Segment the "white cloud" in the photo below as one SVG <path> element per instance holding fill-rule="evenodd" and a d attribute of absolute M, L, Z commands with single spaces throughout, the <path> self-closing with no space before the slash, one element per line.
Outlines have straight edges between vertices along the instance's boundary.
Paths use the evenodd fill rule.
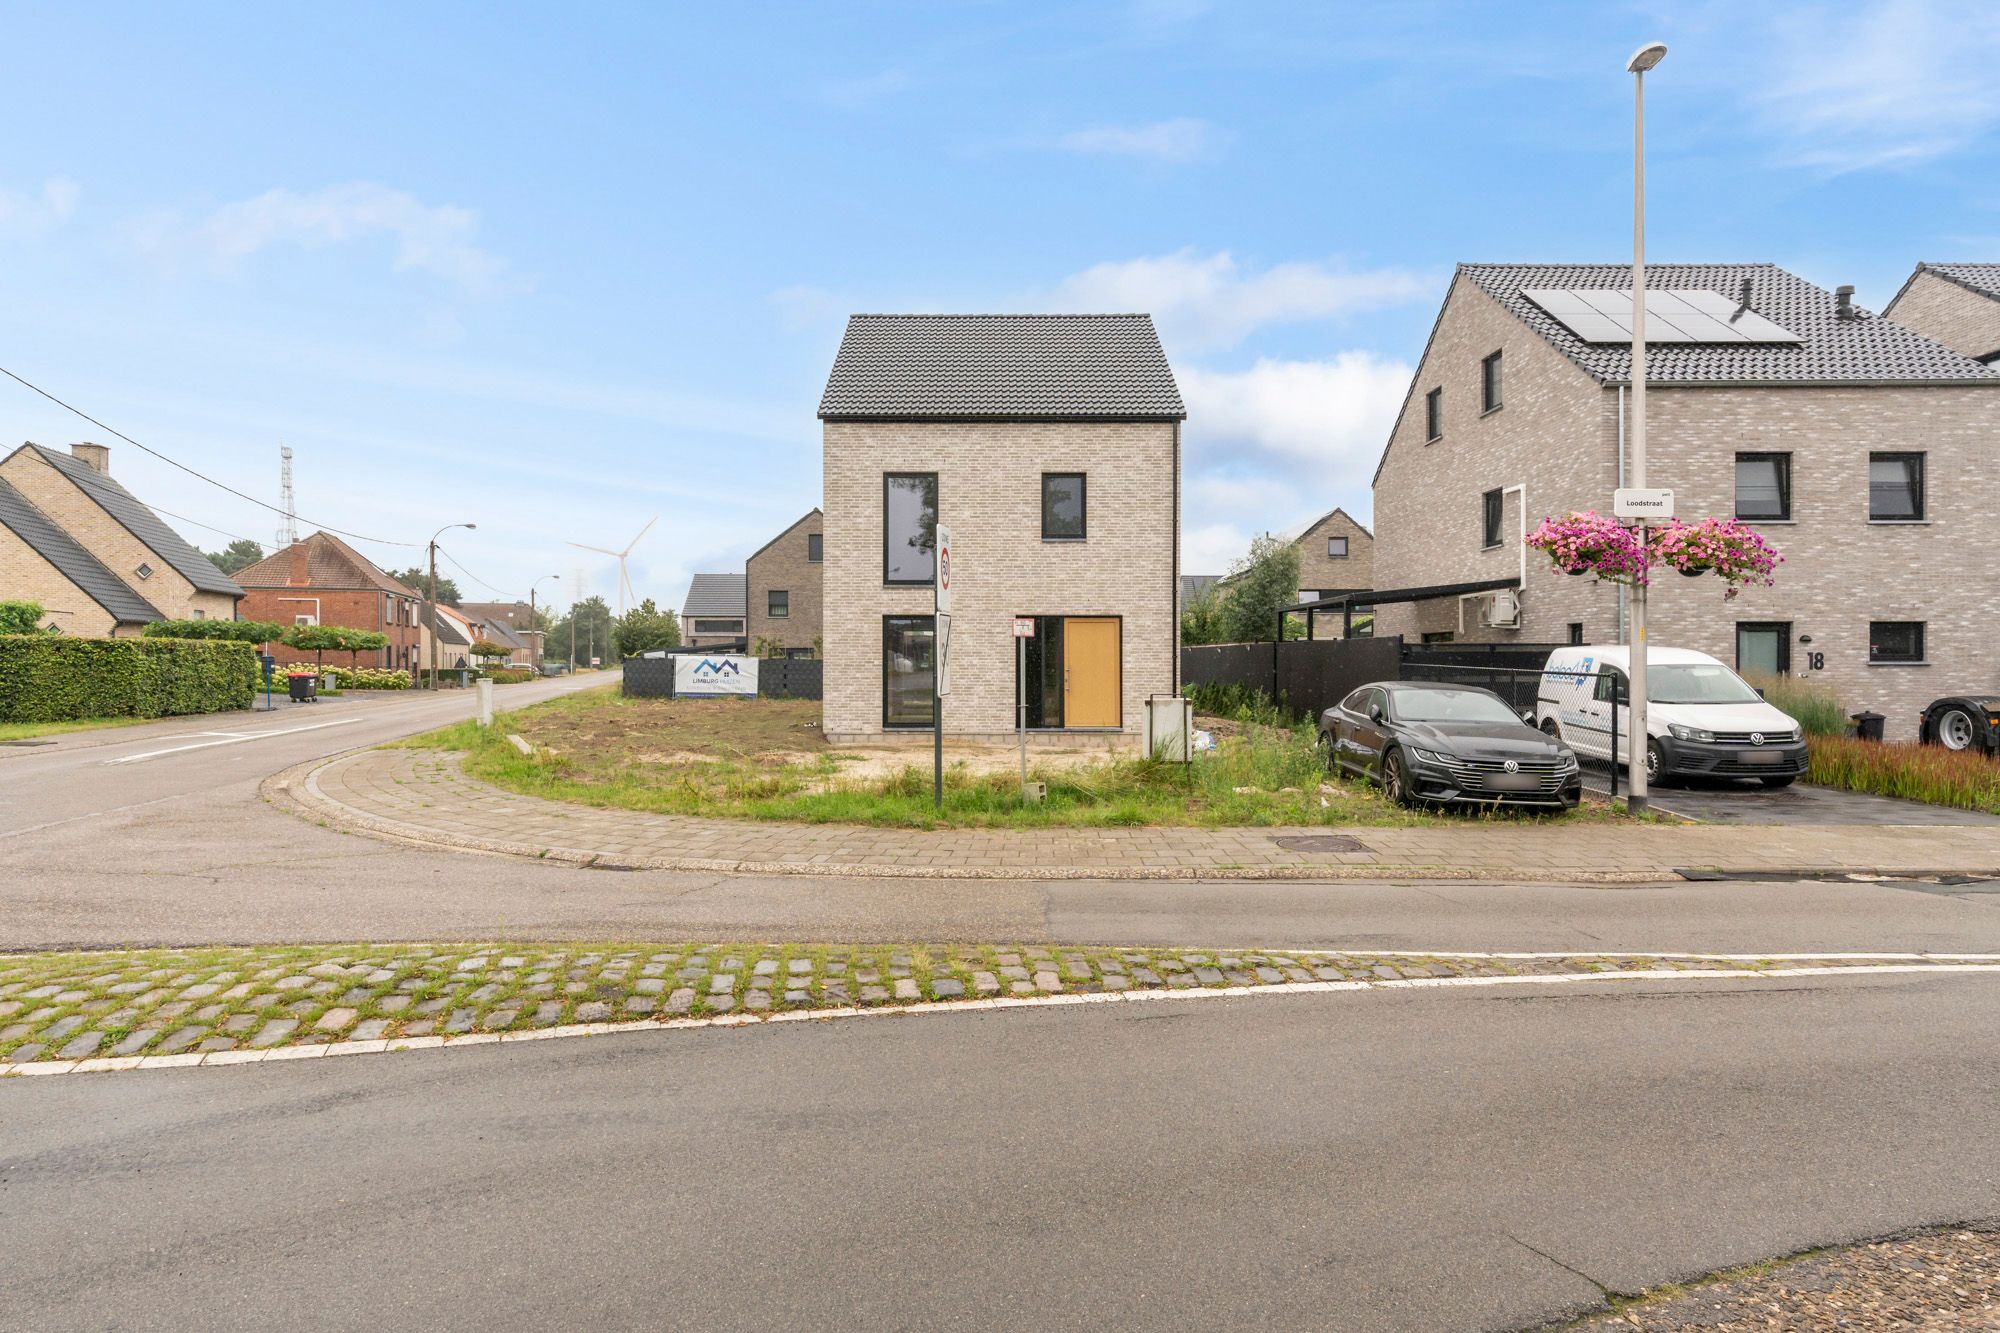
<path fill-rule="evenodd" d="M 1774 127 L 1785 137 L 1788 161 L 1834 171 L 1851 171 L 1919 162 L 1953 152 L 1985 136 L 2000 120 L 2000 80 L 1993 71 L 2000 60 L 2000 11 L 1988 0 L 1886 0 L 1857 15 L 1848 10 L 1815 9 L 1788 15 L 1776 23 L 1768 89 L 1759 100 Z"/>
<path fill-rule="evenodd" d="M 1177 118 L 1138 126 L 1098 126 L 1075 131 L 1062 137 L 1060 144 L 1066 150 L 1079 154 L 1139 157 L 1166 163 L 1184 163 L 1208 156 L 1219 148 L 1225 136 L 1205 121 L 1189 118 Z"/>
<path fill-rule="evenodd" d="M 1357 270 L 1309 261 L 1284 263 L 1251 273 L 1243 270 L 1227 250 L 1204 256 L 1189 248 L 1171 254 L 1098 264 L 1063 280 L 1042 302 L 1043 309 L 1103 312 L 1139 311 L 1152 314 L 1170 348 L 1177 354 L 1234 345 L 1266 325 L 1320 320 L 1434 297 L 1438 284 L 1403 269 Z"/>
<path fill-rule="evenodd" d="M 1293 361 L 1261 359 L 1248 370 L 1224 373 L 1185 365 L 1175 371 L 1190 413 L 1186 431 L 1190 452 L 1198 456 L 1219 453 L 1237 457 L 1247 449 L 1279 463 L 1304 465 L 1311 470 L 1298 476 L 1318 486 L 1358 484 L 1365 487 L 1414 373 L 1408 364 L 1363 351 L 1347 351 L 1326 360 Z"/>
<path fill-rule="evenodd" d="M 1198 524 L 1183 528 L 1180 552 L 1181 572 L 1192 574 L 1222 574 L 1230 572 L 1234 563 L 1246 553 L 1253 534 L 1249 529 L 1234 524 Z"/>
<path fill-rule="evenodd" d="M 39 191 L 0 191 L 0 227 L 28 230 L 42 230 L 65 223 L 74 213 L 81 189 L 75 181 L 65 178 L 51 178 L 43 183 Z"/>
<path fill-rule="evenodd" d="M 225 205 L 188 229 L 167 225 L 154 229 L 154 246 L 186 244 L 228 263 L 278 244 L 314 248 L 385 239 L 393 244 L 393 269 L 427 273 L 475 294 L 496 294 L 520 285 L 508 277 L 506 261 L 474 244 L 479 216 L 471 210 L 449 205 L 427 205 L 406 192 L 378 184 L 357 181 L 307 193 L 281 189 Z"/>

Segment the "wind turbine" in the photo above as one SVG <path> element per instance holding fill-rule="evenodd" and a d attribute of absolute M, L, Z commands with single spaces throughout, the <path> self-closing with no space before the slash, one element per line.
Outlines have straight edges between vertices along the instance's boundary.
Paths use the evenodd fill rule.
<path fill-rule="evenodd" d="M 623 618 L 626 613 L 628 602 L 636 602 L 636 594 L 629 578 L 627 560 L 632 550 L 658 520 L 656 515 L 640 531 L 622 551 L 603 548 L 572 542 L 566 543 L 576 548 L 615 557 L 618 563 L 619 579 L 619 619 Z"/>

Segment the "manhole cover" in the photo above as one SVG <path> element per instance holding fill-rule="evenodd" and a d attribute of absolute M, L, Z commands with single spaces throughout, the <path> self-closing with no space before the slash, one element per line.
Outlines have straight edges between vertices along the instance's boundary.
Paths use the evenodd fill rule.
<path fill-rule="evenodd" d="M 1343 835 L 1291 835 L 1274 837 L 1273 841 L 1284 849 L 1299 852 L 1334 853 L 1366 852 L 1370 850 L 1356 838 Z"/>

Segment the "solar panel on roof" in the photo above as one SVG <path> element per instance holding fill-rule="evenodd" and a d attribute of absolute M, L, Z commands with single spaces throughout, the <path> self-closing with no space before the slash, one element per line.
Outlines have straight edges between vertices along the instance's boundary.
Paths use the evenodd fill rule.
<path fill-rule="evenodd" d="M 1716 292 L 1699 289 L 1648 289 L 1646 293 L 1646 343 L 1800 343 L 1799 336 Z M 1522 294 L 1586 344 L 1611 344 L 1631 341 L 1631 289 L 1523 288 Z"/>

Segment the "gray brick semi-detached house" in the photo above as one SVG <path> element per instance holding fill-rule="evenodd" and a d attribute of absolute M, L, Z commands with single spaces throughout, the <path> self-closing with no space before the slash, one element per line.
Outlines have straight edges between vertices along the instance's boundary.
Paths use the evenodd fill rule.
<path fill-rule="evenodd" d="M 814 508 L 745 560 L 747 632 L 752 652 L 762 643 L 775 644 L 784 656 L 811 657 L 823 632 L 823 513 Z"/>
<path fill-rule="evenodd" d="M 1145 698 L 1177 689 L 1179 434 L 1186 410 L 1149 316 L 1135 315 L 856 315 L 848 324 L 820 409 L 824 441 L 825 732 L 835 744 L 924 730 L 932 724 L 934 531 L 940 521 L 953 532 L 955 603 L 945 730 L 959 737 L 1011 738 L 1016 720 L 1016 616 L 1035 625 L 1025 682 L 1033 734 L 1099 735 L 1114 743 L 1134 741 L 1142 726 Z"/>
<path fill-rule="evenodd" d="M 1988 477 L 2000 430 L 2000 371 L 1769 264 L 1649 265 L 1648 297 L 1661 308 L 1718 310 L 1729 330 L 1649 316 L 1648 485 L 1673 488 L 1680 517 L 1735 516 L 1753 524 L 1786 557 L 1773 588 L 1751 588 L 1726 603 L 1718 580 L 1657 573 L 1648 602 L 1651 642 L 1706 651 L 1752 675 L 1798 675 L 1833 691 L 1848 709 L 1885 713 L 1891 738 L 1914 739 L 1922 706 L 1945 692 L 2000 689 L 1988 637 L 2000 603 L 2000 534 L 1991 522 Z M 1521 534 L 1545 517 L 1576 509 L 1608 511 L 1619 476 L 1629 394 L 1629 342 L 1616 342 L 1620 307 L 1629 320 L 1631 271 L 1625 265 L 1459 265 L 1374 479 L 1376 591 L 1521 578 L 1519 628 L 1490 626 L 1491 593 L 1378 606 L 1375 633 L 1478 641 L 1609 642 L 1621 635 L 1618 589 L 1591 578 L 1552 574 L 1544 557 L 1523 551 Z"/>
<path fill-rule="evenodd" d="M 745 616 L 746 598 L 744 574 L 732 572 L 698 573 L 692 576 L 681 614 L 682 641 L 689 646 L 723 649 L 746 647 Z"/>
<path fill-rule="evenodd" d="M 2000 263 L 1920 263 L 1884 311 L 1884 317 L 1988 365 L 2000 363 Z"/>

